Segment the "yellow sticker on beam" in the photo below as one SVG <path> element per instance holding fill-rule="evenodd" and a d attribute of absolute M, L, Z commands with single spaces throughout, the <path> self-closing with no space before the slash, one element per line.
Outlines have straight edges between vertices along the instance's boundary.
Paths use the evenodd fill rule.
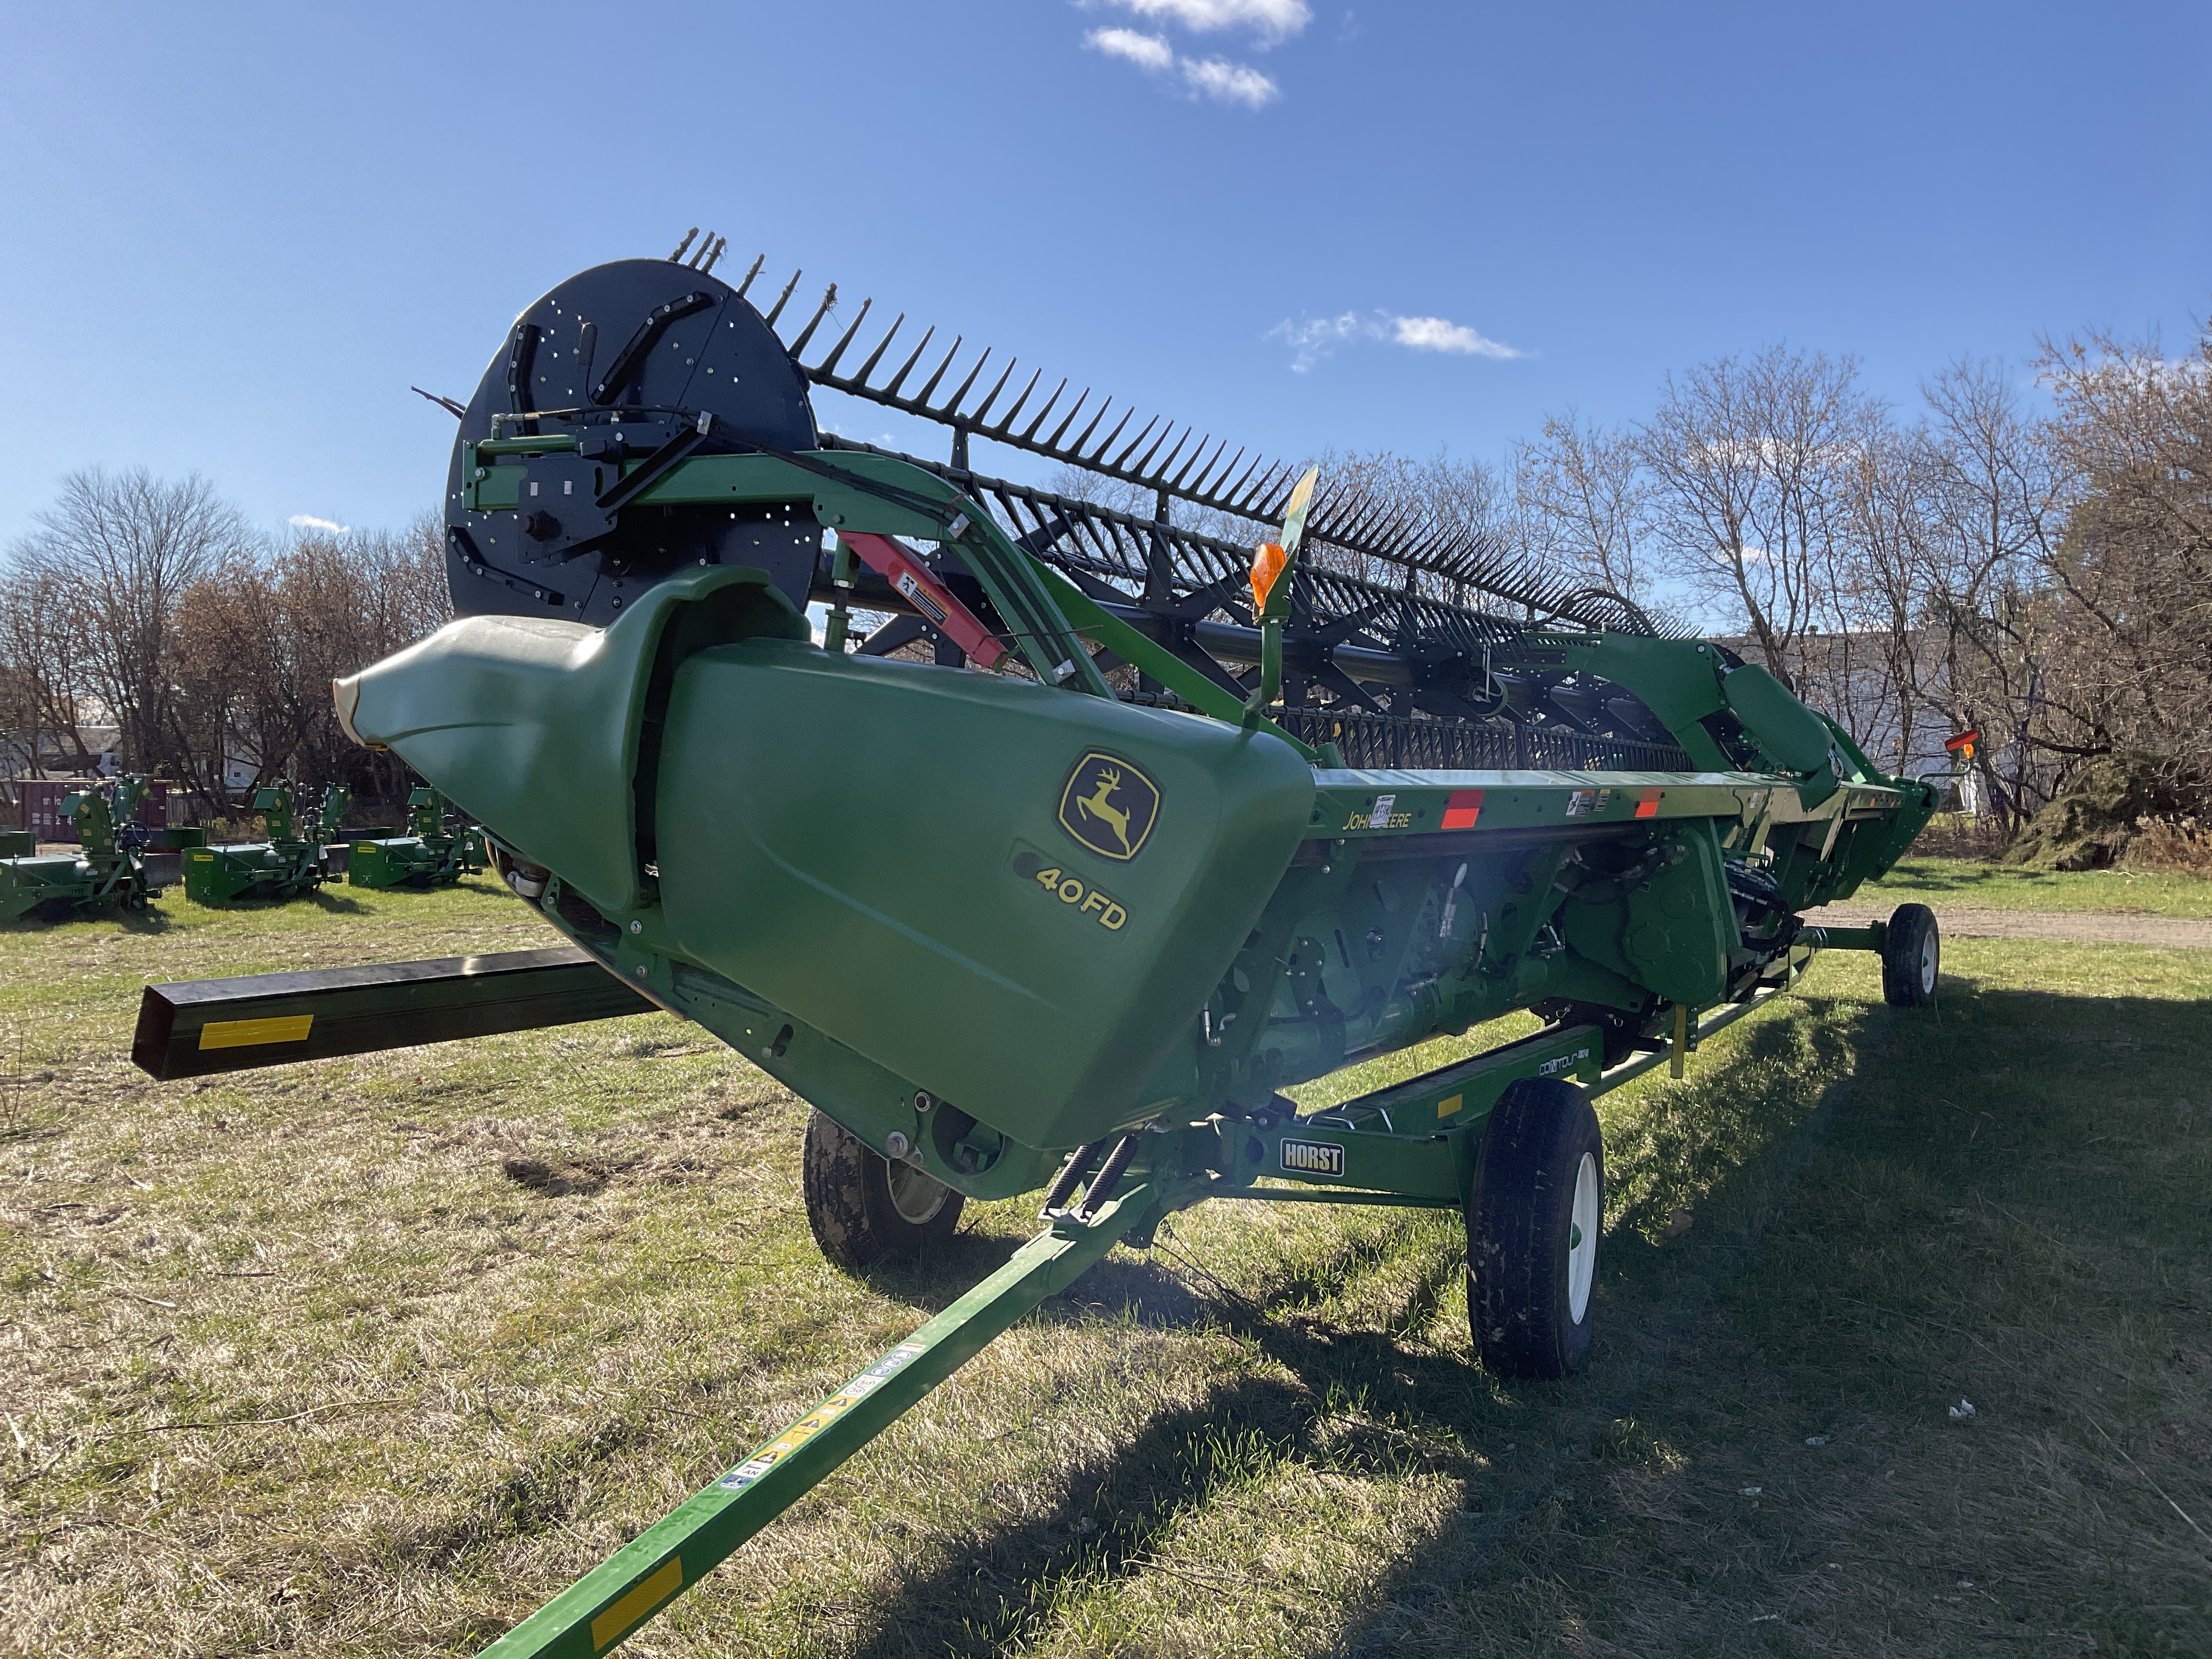
<path fill-rule="evenodd" d="M 674 1556 L 593 1619 L 590 1628 L 595 1653 L 611 1646 L 659 1605 L 683 1587 L 683 1571 L 680 1556 Z"/>
<path fill-rule="evenodd" d="M 1454 1115 L 1461 1110 L 1463 1103 L 1463 1095 L 1455 1095 L 1439 1101 L 1437 1109 L 1437 1116 L 1441 1119 Z"/>
<path fill-rule="evenodd" d="M 204 1050 L 307 1041 L 315 1016 L 310 1014 L 210 1023 L 201 1029 L 198 1048 Z"/>

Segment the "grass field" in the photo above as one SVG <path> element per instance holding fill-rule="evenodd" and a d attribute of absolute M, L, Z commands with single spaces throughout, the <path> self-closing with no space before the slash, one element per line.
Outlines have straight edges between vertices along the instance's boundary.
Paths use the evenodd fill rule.
<path fill-rule="evenodd" d="M 2030 870 L 1961 859 L 1911 858 L 1901 861 L 1884 880 L 1863 889 L 1853 902 L 1863 903 L 1877 896 L 1899 902 L 1916 901 L 1938 907 L 2037 911 L 2087 911 L 2193 918 L 2212 917 L 2212 882 L 2180 874 L 2118 870 L 2063 872 Z"/>
<path fill-rule="evenodd" d="M 1219 1206 L 1177 1218 L 1150 1255 L 1121 1252 L 984 1354 L 623 1650 L 653 1655 L 2200 1654 L 2212 1650 L 2211 951 L 1955 940 L 1936 1011 L 1887 1010 L 1869 958 L 1826 957 L 1794 994 L 1708 1043 L 1685 1084 L 1653 1077 L 1601 1101 L 1613 1188 L 1593 1364 L 1569 1384 L 1501 1387 L 1469 1363 L 1458 1222 L 1450 1216 Z M 36 1656 L 467 1653 L 658 1516 L 1001 1261 L 1032 1225 L 1027 1205 L 981 1206 L 945 1262 L 849 1279 L 814 1252 L 794 1179 L 802 1106 L 735 1056 L 664 1015 L 191 1084 L 152 1085 L 122 1057 L 145 981 L 530 945 L 537 925 L 487 885 L 434 896 L 337 893 L 274 910 L 213 914 L 170 899 L 162 921 L 0 930 L 0 1651 Z"/>

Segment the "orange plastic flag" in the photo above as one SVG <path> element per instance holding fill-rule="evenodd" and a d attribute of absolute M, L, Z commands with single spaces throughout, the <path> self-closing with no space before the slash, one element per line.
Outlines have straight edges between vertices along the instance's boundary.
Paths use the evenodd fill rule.
<path fill-rule="evenodd" d="M 1272 543 L 1262 543 L 1255 550 L 1250 571 L 1250 583 L 1255 600 L 1255 622 L 1258 621 L 1266 610 L 1270 594 L 1286 566 L 1287 556 L 1283 546 Z"/>

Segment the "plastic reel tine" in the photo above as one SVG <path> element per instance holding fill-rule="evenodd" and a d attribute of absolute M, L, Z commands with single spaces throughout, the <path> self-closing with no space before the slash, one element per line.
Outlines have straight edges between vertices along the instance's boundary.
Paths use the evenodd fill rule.
<path fill-rule="evenodd" d="M 689 229 L 675 249 L 668 258 L 670 263 L 679 263 L 698 234 L 698 228 L 695 226 Z"/>
<path fill-rule="evenodd" d="M 1226 491 L 1217 491 L 1218 497 L 1226 501 L 1233 511 L 1237 492 L 1241 490 L 1260 464 L 1261 457 L 1255 456 L 1246 467 L 1245 471 Z M 1237 457 L 1232 459 L 1228 469 L 1224 469 L 1224 477 L 1236 467 L 1237 461 L 1243 459 L 1244 452 L 1241 447 Z"/>
<path fill-rule="evenodd" d="M 826 358 L 811 372 L 825 379 L 829 377 L 863 324 L 872 302 L 871 299 L 865 299 L 851 325 L 838 341 Z"/>
<path fill-rule="evenodd" d="M 717 236 L 713 251 L 707 255 L 700 268 L 702 274 L 710 274 L 726 251 L 727 246 L 726 238 Z"/>
<path fill-rule="evenodd" d="M 865 388 L 869 378 L 904 320 L 904 313 L 900 313 L 877 347 L 852 378 L 856 386 Z"/>
<path fill-rule="evenodd" d="M 1161 418 L 1155 416 L 1151 418 L 1128 446 L 1109 464 L 1112 470 L 1121 471 L 1129 457 L 1152 432 Z"/>
<path fill-rule="evenodd" d="M 1105 452 L 1111 447 L 1133 415 L 1133 408 L 1125 410 L 1124 414 L 1109 434 L 1087 458 L 1081 455 L 1081 442 L 1077 446 L 1079 460 L 1086 466 L 1101 467 Z M 1102 406 L 1099 417 L 1095 417 L 1092 424 L 1094 428 L 1111 404 L 1110 397 Z M 1088 440 L 1089 432 L 1087 428 L 1084 439 Z"/>
<path fill-rule="evenodd" d="M 738 297 L 744 298 L 752 283 L 764 265 L 765 255 L 762 254 L 757 257 L 736 291 Z"/>
<path fill-rule="evenodd" d="M 1131 470 L 1151 482 L 1157 483 L 1156 476 L 1151 471 L 1154 458 L 1173 431 L 1171 421 L 1145 455 Z M 1182 441 L 1187 441 L 1191 428 L 1185 427 L 1182 439 L 1178 441 L 1176 448 L 1180 449 Z M 1172 462 L 1174 452 L 1170 451 L 1169 460 Z"/>
<path fill-rule="evenodd" d="M 775 326 L 803 275 L 803 268 L 796 270 L 783 289 L 773 308 L 769 312 L 763 320 L 771 329 Z"/>
<path fill-rule="evenodd" d="M 1037 381 L 1044 378 L 1044 369 L 1031 369 L 1029 373 L 1029 384 L 1022 387 L 1022 396 L 1013 401 L 1013 406 L 998 419 L 998 435 L 1002 439 L 1022 414 L 1022 409 L 1029 401 L 1029 394 L 1037 389 Z"/>
<path fill-rule="evenodd" d="M 1209 434 L 1201 438 L 1183 468 L 1169 484 L 1169 489 L 1179 490 L 1194 466 L 1197 466 L 1204 454 L 1206 443 L 1211 439 Z M 1213 460 L 1218 460 L 1222 451 L 1225 449 L 1225 438 L 1199 475 L 1202 479 L 1206 471 L 1210 471 Z"/>
<path fill-rule="evenodd" d="M 1276 499 L 1276 493 L 1280 486 L 1280 475 L 1285 470 L 1281 464 L 1273 464 L 1254 486 L 1245 499 L 1243 506 L 1254 517 L 1266 517 L 1266 505 Z"/>
<path fill-rule="evenodd" d="M 1020 434 L 1019 442 L 1027 443 L 1031 441 L 1051 411 L 1067 383 L 1067 378 L 1064 377 L 1030 425 Z M 1016 411 L 1011 412 L 1002 425 L 1002 430 L 1010 424 L 1018 409 L 1018 404 Z"/>
<path fill-rule="evenodd" d="M 828 287 L 817 310 L 787 350 L 794 361 L 798 360 L 820 324 L 836 302 L 837 283 L 832 283 Z"/>
<path fill-rule="evenodd" d="M 933 325 L 930 325 L 909 357 L 883 390 L 881 395 L 888 398 L 896 398 L 902 385 L 927 349 L 933 337 Z"/>
<path fill-rule="evenodd" d="M 945 417 L 957 416 L 961 404 L 988 360 L 992 349 L 987 347 L 960 386 L 949 401 L 934 412 Z"/>
<path fill-rule="evenodd" d="M 1022 365 L 1022 358 L 1012 356 L 1006 358 L 1006 373 L 998 375 L 998 384 L 984 395 L 984 400 L 975 406 L 975 413 L 968 417 L 981 428 L 983 417 L 991 412 L 991 404 L 998 402 L 998 394 L 1006 389 L 1006 381 L 1013 378 L 1013 372 Z M 1037 374 L 1030 374 L 1029 383 L 1036 386 L 1038 374 L 1044 374 L 1044 369 L 1037 369 Z"/>
<path fill-rule="evenodd" d="M 1217 492 L 1221 483 L 1242 460 L 1244 452 L 1242 447 L 1224 466 L 1211 465 L 1191 485 L 1193 495 L 1209 498 Z M 1216 452 L 1215 463 L 1218 462 L 1226 443 L 1225 438 Z"/>
<path fill-rule="evenodd" d="M 952 362 L 965 337 L 957 335 L 953 344 L 934 373 L 912 401 L 912 405 L 926 413 L 929 413 L 928 402 L 931 395 Z"/>
<path fill-rule="evenodd" d="M 1057 452 L 1062 437 L 1080 411 L 1088 398 L 1091 389 L 1086 386 L 1079 395 L 1069 413 L 1044 444 L 1047 448 Z M 1041 416 L 1039 424 L 1042 423 Z"/>

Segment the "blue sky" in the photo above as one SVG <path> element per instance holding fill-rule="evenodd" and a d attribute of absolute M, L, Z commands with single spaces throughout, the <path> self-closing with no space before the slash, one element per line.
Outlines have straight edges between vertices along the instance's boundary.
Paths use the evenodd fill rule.
<path fill-rule="evenodd" d="M 453 425 L 408 385 L 466 396 L 517 311 L 570 270 L 610 258 L 665 252 L 689 225 L 719 228 L 740 272 L 754 253 L 1048 368 L 1283 457 L 1332 445 L 1495 457 L 1553 410 L 1632 419 L 1669 369 L 1778 340 L 1860 356 L 1870 386 L 1904 404 L 1923 377 L 1958 354 L 2026 359 L 2037 334 L 2097 324 L 2185 341 L 2212 303 L 2211 6 L 2188 4 L 1323 5 L 1317 0 L 1037 0 L 1037 3 L 481 7 L 33 6 L 9 0 L 0 64 L 0 543 L 21 532 L 65 471 L 97 463 L 204 474 L 260 524 L 396 525 L 436 501 Z M 833 429 L 936 448 L 939 439 L 871 410 L 823 410 Z"/>

